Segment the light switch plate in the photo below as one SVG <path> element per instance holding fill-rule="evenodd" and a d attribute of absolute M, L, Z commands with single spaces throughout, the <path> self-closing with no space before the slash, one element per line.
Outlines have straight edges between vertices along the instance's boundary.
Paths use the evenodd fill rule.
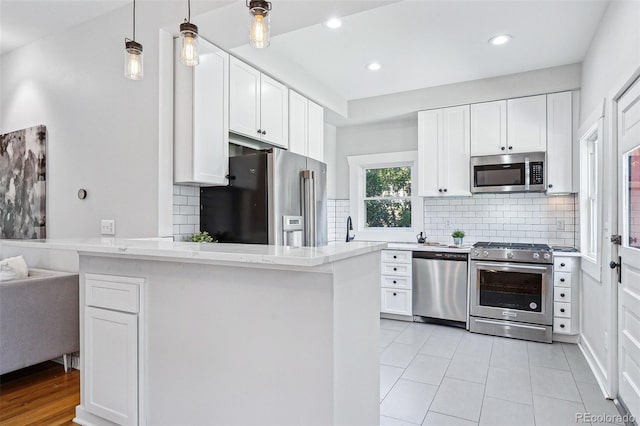
<path fill-rule="evenodd" d="M 563 219 L 558 219 L 556 225 L 556 230 L 560 231 L 564 231 L 565 229 L 565 220 Z"/>
<path fill-rule="evenodd" d="M 115 220 L 103 220 L 105 219 L 101 220 L 101 234 L 104 235 L 115 235 Z"/>

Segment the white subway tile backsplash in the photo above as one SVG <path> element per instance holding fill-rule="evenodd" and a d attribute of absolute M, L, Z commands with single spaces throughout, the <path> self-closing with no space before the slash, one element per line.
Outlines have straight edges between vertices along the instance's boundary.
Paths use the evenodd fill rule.
<path fill-rule="evenodd" d="M 199 214 L 200 204 L 200 191 L 198 187 L 182 185 L 174 185 L 173 190 L 173 235 L 175 241 L 182 241 L 186 240 L 193 234 L 200 230 L 200 218 Z"/>

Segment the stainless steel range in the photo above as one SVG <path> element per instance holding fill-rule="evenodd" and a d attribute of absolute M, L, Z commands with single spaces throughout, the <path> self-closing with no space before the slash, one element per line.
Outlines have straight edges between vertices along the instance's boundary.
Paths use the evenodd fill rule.
<path fill-rule="evenodd" d="M 531 244 L 487 242 L 478 242 L 471 251 L 470 274 L 470 331 L 474 332 L 550 343 L 552 339 L 553 299 L 553 252 L 547 244 Z"/>

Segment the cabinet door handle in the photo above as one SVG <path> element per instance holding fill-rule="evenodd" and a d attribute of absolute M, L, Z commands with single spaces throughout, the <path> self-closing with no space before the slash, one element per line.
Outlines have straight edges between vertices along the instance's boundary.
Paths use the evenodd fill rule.
<path fill-rule="evenodd" d="M 565 325 L 564 324 L 560 324 L 560 328 L 565 328 Z"/>
<path fill-rule="evenodd" d="M 395 280 L 394 279 L 393 284 L 396 284 L 398 282 Z"/>
<path fill-rule="evenodd" d="M 561 263 L 560 265 L 561 267 L 565 267 L 567 265 L 565 263 Z"/>
<path fill-rule="evenodd" d="M 508 149 L 511 150 L 514 148 L 511 146 L 509 146 Z"/>
<path fill-rule="evenodd" d="M 394 267 L 393 270 L 396 271 L 397 271 L 397 268 Z"/>
<path fill-rule="evenodd" d="M 262 130 L 262 135 L 266 135 L 267 134 L 266 130 Z"/>
<path fill-rule="evenodd" d="M 566 309 L 562 308 L 561 307 L 560 312 L 564 313 L 566 311 L 564 310 Z"/>
<path fill-rule="evenodd" d="M 505 147 L 501 147 L 501 150 L 505 151 L 503 150 L 507 149 Z"/>
<path fill-rule="evenodd" d="M 560 282 L 565 282 L 565 280 L 566 279 L 562 278 L 561 277 Z"/>
<path fill-rule="evenodd" d="M 549 183 L 548 188 L 553 188 L 553 186 L 554 185 L 550 184 Z"/>
<path fill-rule="evenodd" d="M 447 191 L 446 187 L 443 191 L 446 193 Z"/>
<path fill-rule="evenodd" d="M 261 128 L 260 130 L 259 128 L 257 131 L 258 134 L 261 134 L 262 132 Z"/>
<path fill-rule="evenodd" d="M 393 295 L 394 296 L 396 296 L 398 294 L 394 292 Z"/>
<path fill-rule="evenodd" d="M 397 259 L 397 255 L 394 255 L 393 258 L 396 259 Z"/>
<path fill-rule="evenodd" d="M 560 295 L 563 299 L 565 297 L 565 293 L 561 293 Z"/>
<path fill-rule="evenodd" d="M 441 189 L 439 189 L 439 192 L 441 193 L 444 191 Z"/>

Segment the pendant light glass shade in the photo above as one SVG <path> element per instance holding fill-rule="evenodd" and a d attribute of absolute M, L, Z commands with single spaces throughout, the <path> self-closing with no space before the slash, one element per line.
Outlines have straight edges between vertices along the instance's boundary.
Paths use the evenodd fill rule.
<path fill-rule="evenodd" d="M 252 47 L 257 48 L 267 48 L 270 44 L 270 17 L 271 3 L 263 0 L 252 0 L 247 3 L 251 17 L 251 22 L 249 36 L 249 42 Z"/>
<path fill-rule="evenodd" d="M 197 25 L 186 22 L 180 25 L 180 36 L 182 39 L 182 46 L 180 59 L 183 64 L 189 66 L 195 66 L 199 64 L 198 45 L 198 34 Z"/>
<path fill-rule="evenodd" d="M 133 0 L 133 11 L 132 15 L 133 19 L 133 40 L 125 39 L 124 66 L 124 71 L 125 77 L 134 80 L 141 80 L 143 77 L 143 45 L 135 41 L 136 13 L 136 2 Z"/>
<path fill-rule="evenodd" d="M 125 44 L 125 76 L 130 79 L 135 80 L 141 80 L 143 77 L 143 50 L 142 45 L 134 41 L 126 41 Z"/>

